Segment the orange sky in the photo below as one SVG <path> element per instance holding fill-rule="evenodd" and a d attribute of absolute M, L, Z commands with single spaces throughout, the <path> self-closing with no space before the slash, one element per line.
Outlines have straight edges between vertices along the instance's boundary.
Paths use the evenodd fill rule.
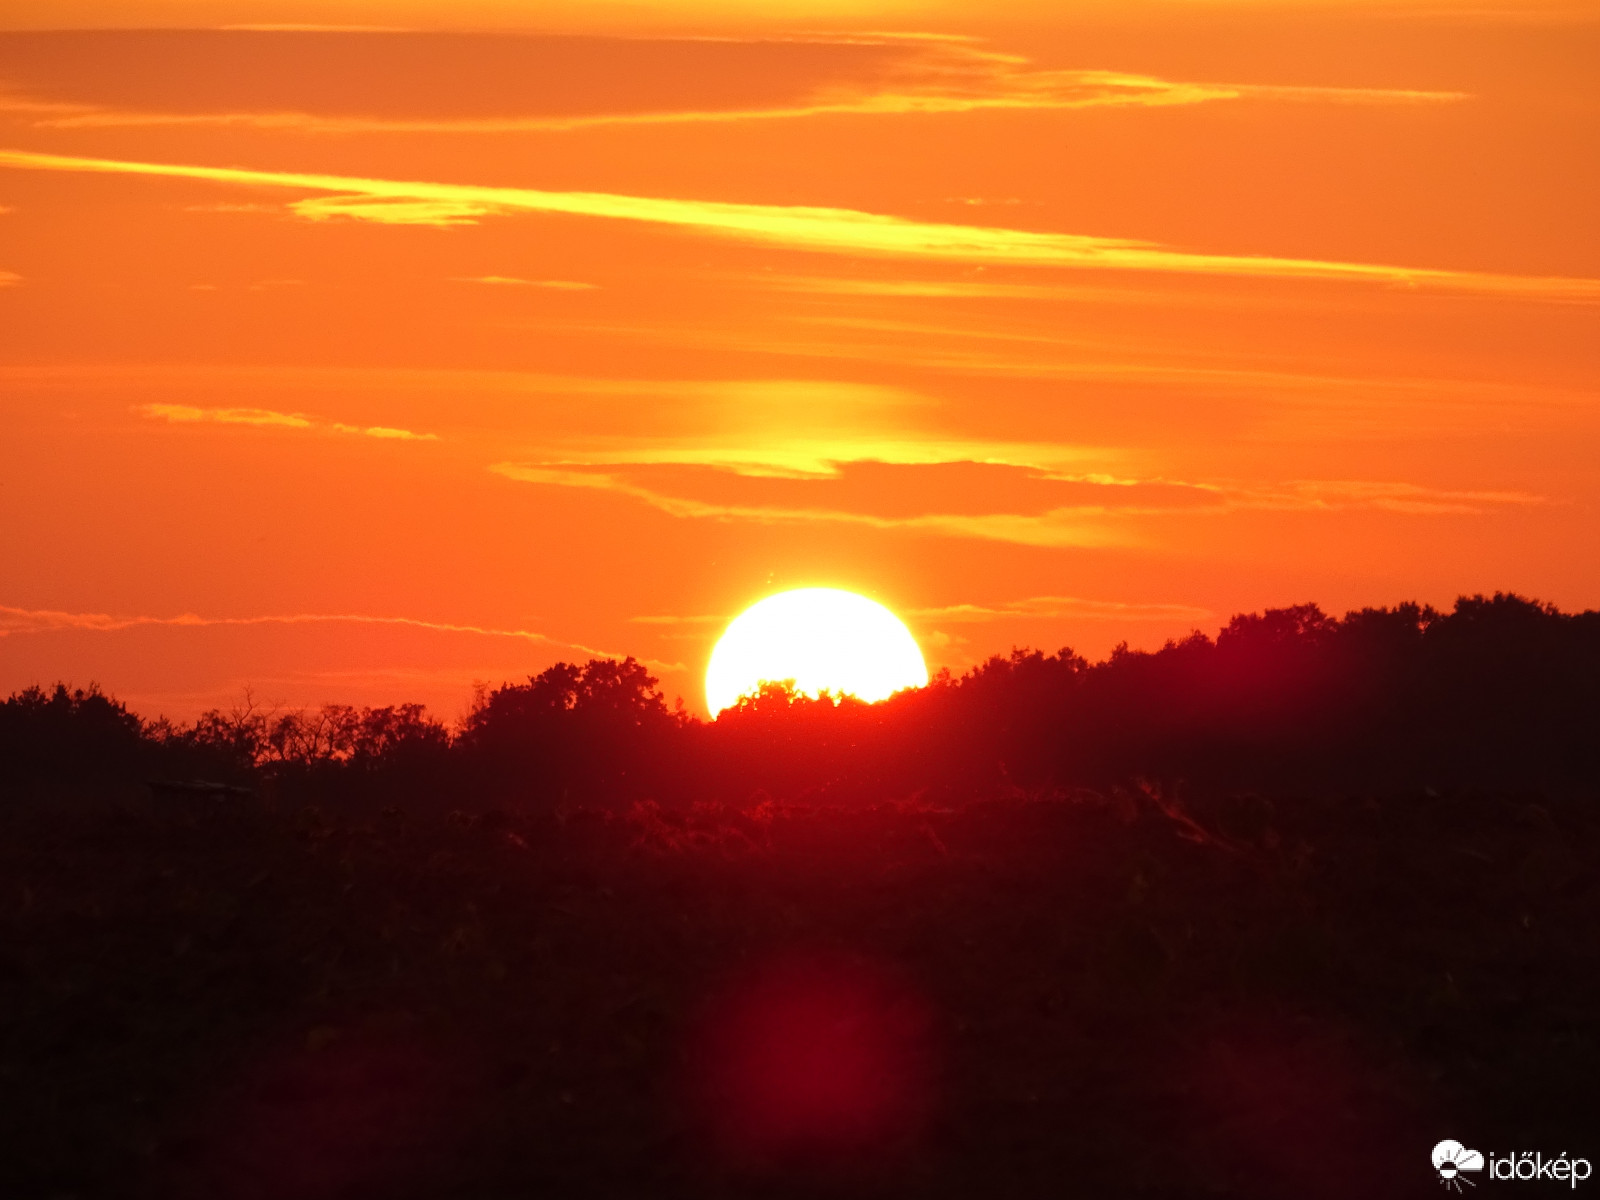
<path fill-rule="evenodd" d="M 404 0 L 12 0 L 0 19 L 0 695 L 33 682 L 96 680 L 142 712 L 183 718 L 251 691 L 265 703 L 422 701 L 454 718 L 473 689 L 595 653 L 638 655 L 697 710 L 710 645 L 726 620 L 773 589 L 821 584 L 863 591 L 906 617 L 931 662 L 958 670 L 1017 643 L 1101 655 L 1121 639 L 1145 647 L 1244 610 L 1316 599 L 1330 610 L 1509 588 L 1576 608 L 1600 605 L 1600 186 L 1600 5 L 826 3 L 468 4 Z M 221 28 L 311 23 L 381 30 Z"/>

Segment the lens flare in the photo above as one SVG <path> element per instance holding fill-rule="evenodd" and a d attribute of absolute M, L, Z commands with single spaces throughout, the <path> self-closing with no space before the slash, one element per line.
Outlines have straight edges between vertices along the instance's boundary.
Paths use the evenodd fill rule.
<path fill-rule="evenodd" d="M 904 688 L 925 686 L 930 676 L 920 650 L 904 624 L 885 607 L 856 593 L 830 588 L 808 588 L 783 592 L 760 601 L 732 621 L 714 649 L 705 678 L 708 708 L 714 716 L 767 683 L 792 681 L 796 691 L 814 697 L 826 690 L 836 695 L 847 694 L 869 702 L 883 699 Z"/>
<path fill-rule="evenodd" d="M 688 1095 L 717 1156 L 731 1163 L 785 1165 L 871 1160 L 915 1139 L 934 1105 L 933 1012 L 908 984 L 880 965 L 851 957 L 797 952 L 767 961 L 711 998 L 690 1041 Z"/>

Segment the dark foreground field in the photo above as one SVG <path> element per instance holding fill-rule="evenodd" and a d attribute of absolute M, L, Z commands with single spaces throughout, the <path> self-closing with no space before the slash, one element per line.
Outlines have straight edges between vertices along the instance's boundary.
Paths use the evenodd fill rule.
<path fill-rule="evenodd" d="M 905 807 L 525 816 L 414 805 L 359 816 L 281 798 L 153 797 L 133 790 L 8 800 L 0 816 L 0 1130 L 0 1195 L 11 1197 L 1001 1196 L 1437 1196 L 1428 1150 L 1445 1136 L 1488 1151 L 1531 1150 L 1598 1157 L 1600 915 L 1594 799 L 1415 794 L 1339 800 L 1171 800 L 1135 793 L 989 801 L 947 812 Z"/>

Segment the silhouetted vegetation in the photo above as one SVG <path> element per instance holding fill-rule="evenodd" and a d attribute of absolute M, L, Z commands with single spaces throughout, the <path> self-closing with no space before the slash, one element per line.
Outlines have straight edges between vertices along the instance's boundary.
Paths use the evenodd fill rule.
<path fill-rule="evenodd" d="M 690 725 L 681 712 L 671 712 L 646 669 L 631 658 L 621 662 L 594 659 L 582 667 L 560 662 L 522 685 L 505 685 L 481 697 L 464 722 L 456 746 L 466 778 L 497 795 L 511 793 L 536 803 L 598 803 L 622 807 L 637 800 L 660 797 L 681 783 L 673 777 L 682 753 L 681 740 Z"/>
<path fill-rule="evenodd" d="M 190 727 L 144 722 L 98 691 L 28 690 L 0 704 L 0 759 L 10 777 L 141 777 L 141 773 L 204 772 L 235 781 L 251 776 L 283 786 L 341 786 L 360 778 L 421 790 L 450 789 L 456 803 L 625 807 L 643 799 L 678 808 L 701 799 L 731 804 L 757 798 L 850 802 L 916 796 L 948 802 L 1022 789 L 1112 788 L 1142 781 L 1202 790 L 1336 793 L 1398 787 L 1591 787 L 1600 776 L 1600 613 L 1569 614 L 1514 595 L 1462 598 L 1448 615 L 1412 603 L 1329 618 L 1313 604 L 1234 617 L 1215 639 L 1197 633 L 1150 653 L 1121 648 L 1098 664 L 1070 652 L 1019 651 L 877 705 L 795 696 L 776 684 L 710 723 L 669 707 L 654 678 L 635 660 L 557 664 L 525 682 L 486 690 L 454 736 L 416 705 L 267 713 L 249 705 L 208 713 Z"/>
<path fill-rule="evenodd" d="M 0 1195 L 23 1197 L 380 1198 L 550 1196 L 1334 1197 L 1438 1194 L 1427 1153 L 1437 1140 L 1598 1158 L 1587 1103 L 1599 1066 L 1600 614 L 1569 615 L 1513 596 L 1462 599 L 1449 615 L 1410 605 L 1331 618 L 1310 605 L 1235 618 L 1222 632 L 1104 661 L 1020 651 L 877 706 L 766 689 L 712 724 L 673 709 L 637 661 L 566 664 L 484 693 L 454 733 L 414 706 L 266 712 L 249 701 L 186 726 L 143 721 L 98 691 L 28 690 L 0 703 L 0 1129 Z M 821 1004 L 818 1020 L 784 1009 L 774 1024 L 850 1077 L 859 1028 L 888 1030 L 887 1069 L 915 1094 L 877 1141 L 768 1141 L 741 1156 L 722 1145 L 716 1113 L 761 1107 L 716 1057 L 756 1028 L 725 997 L 758 994 L 774 979 Z M 148 782 L 233 784 L 245 792 L 148 788 Z M 827 1073 L 802 1084 L 830 1102 Z"/>

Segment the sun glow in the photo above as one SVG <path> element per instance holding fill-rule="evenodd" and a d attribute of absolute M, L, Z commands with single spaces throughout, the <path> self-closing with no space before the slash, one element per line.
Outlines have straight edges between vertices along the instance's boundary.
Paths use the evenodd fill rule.
<path fill-rule="evenodd" d="M 708 707 L 714 716 L 759 689 L 761 683 L 792 681 L 796 691 L 814 697 L 826 690 L 836 695 L 848 694 L 869 702 L 884 699 L 902 688 L 925 686 L 929 677 L 920 649 L 905 625 L 885 607 L 862 596 L 838 589 L 808 588 L 780 593 L 758 602 L 731 623 L 715 646 L 705 678 Z"/>

